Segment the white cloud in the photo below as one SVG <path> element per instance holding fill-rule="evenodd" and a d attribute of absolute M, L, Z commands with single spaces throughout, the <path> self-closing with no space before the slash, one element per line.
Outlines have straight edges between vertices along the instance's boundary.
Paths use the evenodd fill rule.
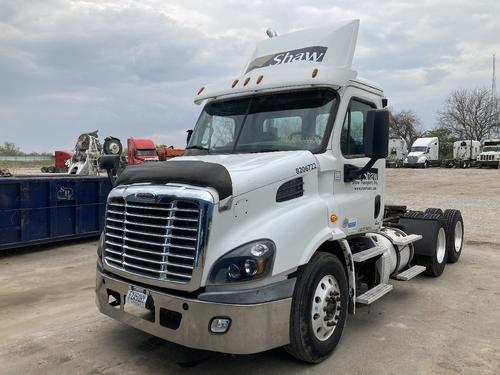
<path fill-rule="evenodd" d="M 264 1 L 214 0 L 210 1 L 120 0 L 55 0 L 35 1 L 3 0 L 0 5 L 0 141 L 14 141 L 26 150 L 49 150 L 72 147 L 77 135 L 85 131 L 100 129 L 101 138 L 112 134 L 124 140 L 131 136 L 152 135 L 168 145 L 184 146 L 184 130 L 194 125 L 200 109 L 191 102 L 197 88 L 213 80 L 239 74 L 257 41 L 265 37 L 265 29 L 270 26 L 280 33 L 352 18 L 361 18 L 361 26 L 354 64 L 360 75 L 381 84 L 394 107 L 415 109 L 428 127 L 433 126 L 435 112 L 448 92 L 458 87 L 489 86 L 491 77 L 491 53 L 500 53 L 500 24 L 494 16 L 500 14 L 500 2 L 489 0 L 472 2 L 463 0 L 370 2 L 366 1 Z"/>

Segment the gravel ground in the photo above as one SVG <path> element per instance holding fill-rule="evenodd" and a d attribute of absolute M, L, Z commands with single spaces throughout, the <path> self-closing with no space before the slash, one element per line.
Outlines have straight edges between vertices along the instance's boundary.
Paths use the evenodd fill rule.
<path fill-rule="evenodd" d="M 500 170 L 453 170 L 431 169 L 426 170 L 388 170 L 387 191 L 389 204 L 405 204 L 416 209 L 431 207 L 451 207 L 461 209 L 465 220 L 466 242 L 461 260 L 456 264 L 448 266 L 441 278 L 419 277 L 409 282 L 394 282 L 395 288 L 390 294 L 368 308 L 360 309 L 356 315 L 349 317 L 343 339 L 333 356 L 317 366 L 304 365 L 291 359 L 280 349 L 249 356 L 234 356 L 188 349 L 156 338 L 126 326 L 98 313 L 94 303 L 95 263 L 96 241 L 84 241 L 6 252 L 0 255 L 0 374 L 159 374 L 265 373 L 372 374 L 500 374 L 500 227 Z"/>

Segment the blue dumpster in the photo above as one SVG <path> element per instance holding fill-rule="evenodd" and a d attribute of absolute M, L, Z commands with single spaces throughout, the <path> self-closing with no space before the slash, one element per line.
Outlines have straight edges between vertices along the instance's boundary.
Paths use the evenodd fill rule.
<path fill-rule="evenodd" d="M 29 176 L 0 178 L 0 250 L 11 248 L 98 235 L 103 229 L 106 200 L 111 187 L 109 180 L 104 177 L 70 176 L 52 175 L 54 176 Z"/>

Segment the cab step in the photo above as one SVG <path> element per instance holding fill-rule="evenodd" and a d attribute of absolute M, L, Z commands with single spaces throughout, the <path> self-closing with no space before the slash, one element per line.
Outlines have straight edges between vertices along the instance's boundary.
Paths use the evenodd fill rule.
<path fill-rule="evenodd" d="M 395 238 L 391 238 L 391 242 L 395 245 L 400 246 L 404 246 L 419 240 L 423 238 L 423 236 L 422 235 L 414 234 L 408 234 L 410 235 Z"/>
<path fill-rule="evenodd" d="M 376 246 L 353 254 L 352 257 L 354 262 L 362 262 L 380 255 L 384 252 L 385 248 L 381 246 Z"/>
<path fill-rule="evenodd" d="M 389 292 L 393 289 L 393 285 L 381 283 L 356 298 L 356 302 L 362 304 L 370 304 L 377 300 Z"/>
<path fill-rule="evenodd" d="M 407 281 L 411 279 L 420 274 L 426 270 L 426 266 L 417 265 L 415 265 L 403 272 L 395 276 L 396 279 L 399 280 L 403 281 Z"/>

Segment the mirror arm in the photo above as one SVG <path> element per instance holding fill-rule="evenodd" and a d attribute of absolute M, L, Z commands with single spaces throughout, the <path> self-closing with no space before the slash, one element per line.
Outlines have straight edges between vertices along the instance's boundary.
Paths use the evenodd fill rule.
<path fill-rule="evenodd" d="M 117 178 L 116 174 L 116 170 L 114 169 L 106 169 L 107 175 L 112 187 L 114 187 Z"/>
<path fill-rule="evenodd" d="M 358 167 L 351 164 L 345 164 L 344 167 L 344 182 L 348 183 L 353 181 L 357 179 L 361 176 L 369 171 L 373 166 L 378 159 L 376 158 L 371 158 L 366 165 L 361 168 Z"/>

